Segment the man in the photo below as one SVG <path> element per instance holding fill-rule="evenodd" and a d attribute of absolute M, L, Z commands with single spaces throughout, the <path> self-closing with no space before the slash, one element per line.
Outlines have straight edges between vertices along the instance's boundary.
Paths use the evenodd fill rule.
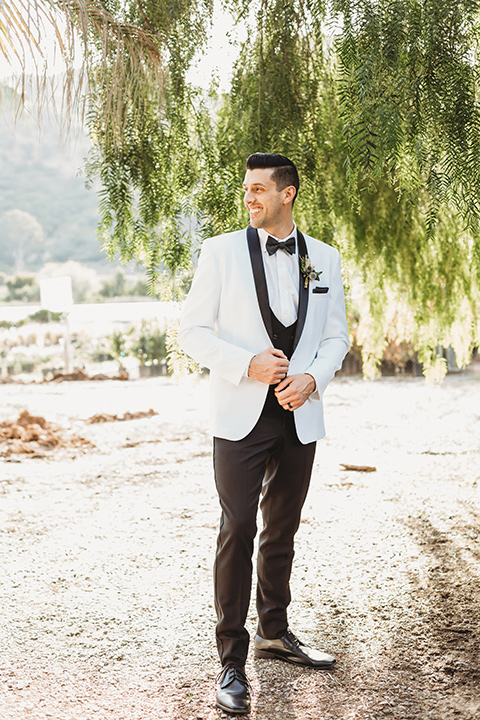
<path fill-rule="evenodd" d="M 205 240 L 180 325 L 179 342 L 184 351 L 210 370 L 215 479 L 222 511 L 214 572 L 217 646 L 223 668 L 219 676 L 216 699 L 218 707 L 230 713 L 247 713 L 250 708 L 249 684 L 244 671 L 250 637 L 245 626 L 251 591 L 253 541 L 256 533 L 256 516 L 260 494 L 264 526 L 260 535 L 257 564 L 257 598 L 258 626 L 255 642 L 255 657 L 280 659 L 314 668 L 331 668 L 335 658 L 305 645 L 288 629 L 286 609 L 290 601 L 289 581 L 293 556 L 293 543 L 309 484 L 316 443 L 324 434 L 322 395 L 349 348 L 339 253 L 333 248 L 302 234 L 295 226 L 291 212 L 300 185 L 295 164 L 284 156 L 257 152 L 248 158 L 244 185 L 244 201 L 250 216 L 250 228 Z"/>

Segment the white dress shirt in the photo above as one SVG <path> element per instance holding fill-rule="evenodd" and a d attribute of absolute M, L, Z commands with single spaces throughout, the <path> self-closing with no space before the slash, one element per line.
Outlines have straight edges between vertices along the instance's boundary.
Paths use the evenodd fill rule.
<path fill-rule="evenodd" d="M 291 255 L 286 251 L 280 249 L 270 256 L 265 246 L 269 235 L 263 228 L 258 228 L 258 235 L 260 240 L 270 307 L 279 321 L 287 327 L 291 325 L 296 321 L 298 313 L 299 289 L 299 271 L 297 229 L 294 223 L 293 231 L 284 238 L 271 237 L 282 242 L 291 237 L 295 237 L 296 247 L 295 253 Z"/>

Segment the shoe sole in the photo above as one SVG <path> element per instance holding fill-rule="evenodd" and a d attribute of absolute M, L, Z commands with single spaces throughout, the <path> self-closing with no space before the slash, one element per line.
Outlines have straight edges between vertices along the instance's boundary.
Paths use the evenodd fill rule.
<path fill-rule="evenodd" d="M 294 665 L 299 666 L 322 670 L 327 670 L 333 668 L 336 662 L 321 664 L 313 664 L 305 663 L 288 658 L 288 657 L 266 651 L 255 649 L 254 654 L 255 658 L 278 660 L 284 661 Z"/>
<path fill-rule="evenodd" d="M 236 715 L 247 714 L 251 712 L 251 708 L 246 709 L 242 710 L 233 710 L 233 709 L 223 705 L 217 701 L 216 702 L 216 707 L 223 711 L 227 713 Z"/>

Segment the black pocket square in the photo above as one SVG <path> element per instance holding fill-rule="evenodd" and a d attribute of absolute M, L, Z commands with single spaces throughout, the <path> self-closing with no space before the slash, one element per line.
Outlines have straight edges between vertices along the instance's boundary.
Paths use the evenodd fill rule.
<path fill-rule="evenodd" d="M 329 291 L 329 287 L 323 287 L 317 286 L 312 289 L 312 293 L 326 293 Z"/>

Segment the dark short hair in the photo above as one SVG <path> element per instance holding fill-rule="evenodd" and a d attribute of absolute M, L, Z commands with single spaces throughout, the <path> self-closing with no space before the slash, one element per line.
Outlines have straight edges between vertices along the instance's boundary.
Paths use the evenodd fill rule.
<path fill-rule="evenodd" d="M 296 193 L 292 203 L 294 203 L 299 191 L 299 178 L 298 171 L 294 163 L 289 159 L 283 155 L 271 153 L 260 153 L 258 152 L 251 155 L 247 158 L 246 165 L 247 170 L 262 169 L 272 169 L 272 179 L 276 184 L 278 191 L 288 186 L 295 186 Z"/>

